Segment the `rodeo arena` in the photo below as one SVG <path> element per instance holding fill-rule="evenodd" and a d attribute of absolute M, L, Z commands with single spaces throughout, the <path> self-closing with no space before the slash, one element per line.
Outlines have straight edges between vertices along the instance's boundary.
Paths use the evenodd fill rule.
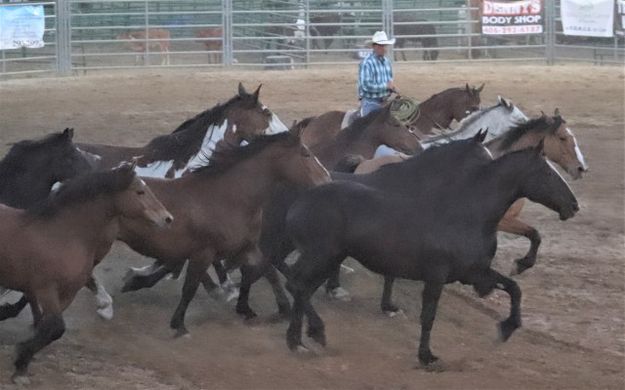
<path fill-rule="evenodd" d="M 0 0 L 0 389 L 84 390 L 299 389 L 625 389 L 625 0 L 64 0 L 46 1 Z"/>

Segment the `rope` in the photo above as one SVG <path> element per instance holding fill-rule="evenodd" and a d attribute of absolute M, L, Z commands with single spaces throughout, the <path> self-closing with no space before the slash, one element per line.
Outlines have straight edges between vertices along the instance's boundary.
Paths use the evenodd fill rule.
<path fill-rule="evenodd" d="M 390 102 L 391 108 L 391 112 L 396 119 L 405 124 L 408 124 L 412 122 L 417 118 L 420 113 L 419 106 L 419 102 L 414 99 L 401 96 L 394 99 Z"/>

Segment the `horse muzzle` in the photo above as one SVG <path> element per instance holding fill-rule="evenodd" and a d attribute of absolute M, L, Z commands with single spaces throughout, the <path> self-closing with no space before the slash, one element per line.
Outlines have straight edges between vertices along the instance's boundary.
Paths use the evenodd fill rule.
<path fill-rule="evenodd" d="M 568 208 L 565 210 L 560 211 L 559 216 L 561 221 L 565 221 L 573 217 L 580 210 L 579 206 L 577 202 L 576 202 L 572 204 L 570 208 Z"/>

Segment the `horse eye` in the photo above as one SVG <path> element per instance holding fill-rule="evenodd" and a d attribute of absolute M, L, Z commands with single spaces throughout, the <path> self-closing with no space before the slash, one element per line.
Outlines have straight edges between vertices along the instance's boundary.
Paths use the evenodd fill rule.
<path fill-rule="evenodd" d="M 562 141 L 566 141 L 566 137 L 560 137 L 561 142 Z"/>
<path fill-rule="evenodd" d="M 137 194 L 139 195 L 143 195 L 146 193 L 144 192 L 146 191 L 141 190 L 137 191 Z"/>

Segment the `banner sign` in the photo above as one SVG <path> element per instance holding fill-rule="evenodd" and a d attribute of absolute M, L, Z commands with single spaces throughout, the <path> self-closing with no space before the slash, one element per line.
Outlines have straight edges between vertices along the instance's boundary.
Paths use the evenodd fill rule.
<path fill-rule="evenodd" d="M 500 1 L 482 0 L 481 16 L 482 34 L 489 35 L 535 34 L 540 34 L 544 31 L 543 27 L 544 23 L 543 16 L 543 0 L 527 0 L 506 2 Z"/>
<path fill-rule="evenodd" d="M 625 0 L 617 0 L 617 7 L 615 23 L 615 33 L 616 33 L 621 36 L 625 35 Z"/>
<path fill-rule="evenodd" d="M 561 0 L 561 16 L 564 35 L 599 37 L 613 37 L 614 11 L 614 0 Z"/>
<path fill-rule="evenodd" d="M 11 5 L 9 6 L 0 6 L 0 50 L 13 49 L 24 47 L 31 48 L 40 48 L 44 46 L 43 38 L 45 25 L 43 5 Z"/>

